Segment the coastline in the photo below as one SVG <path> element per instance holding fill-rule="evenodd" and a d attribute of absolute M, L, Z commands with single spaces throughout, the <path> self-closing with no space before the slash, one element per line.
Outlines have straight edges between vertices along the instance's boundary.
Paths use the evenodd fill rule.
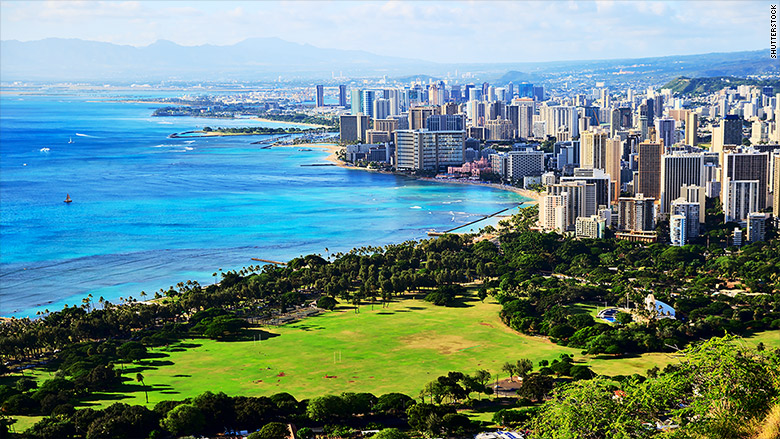
<path fill-rule="evenodd" d="M 493 183 L 486 183 L 478 181 L 459 179 L 440 179 L 425 177 L 420 177 L 408 176 L 406 177 L 437 183 L 458 184 L 478 186 L 513 192 L 531 200 L 523 203 L 529 205 L 538 204 L 543 194 L 531 190 Z M 324 159 L 332 163 L 341 168 L 384 173 L 384 171 L 379 171 L 347 164 L 336 157 L 336 152 L 343 148 L 337 144 L 329 143 L 312 143 L 310 144 L 280 145 L 273 145 L 272 148 L 283 147 L 312 148 L 318 148 L 327 150 L 330 154 Z M 393 173 L 385 172 L 389 174 Z"/>

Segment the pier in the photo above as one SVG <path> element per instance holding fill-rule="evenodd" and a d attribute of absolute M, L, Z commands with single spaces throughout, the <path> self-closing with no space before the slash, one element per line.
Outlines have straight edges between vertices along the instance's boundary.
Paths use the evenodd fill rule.
<path fill-rule="evenodd" d="M 427 235 L 432 237 L 445 235 L 459 229 L 463 228 L 492 217 L 498 216 L 504 212 L 516 208 L 520 206 L 525 203 L 518 203 L 517 205 L 503 209 L 494 213 L 487 215 L 475 220 L 466 223 L 453 228 L 448 229 L 442 232 L 432 231 L 427 232 Z"/>
<path fill-rule="evenodd" d="M 284 262 L 270 260 L 258 258 L 254 258 L 254 257 L 250 259 L 256 261 L 273 264 L 282 266 L 286 266 L 287 264 Z"/>

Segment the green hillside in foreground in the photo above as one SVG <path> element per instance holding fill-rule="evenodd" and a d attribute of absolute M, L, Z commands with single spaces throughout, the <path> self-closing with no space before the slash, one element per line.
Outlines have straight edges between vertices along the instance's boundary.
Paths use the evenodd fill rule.
<path fill-rule="evenodd" d="M 679 77 L 669 82 L 661 87 L 663 89 L 671 89 L 673 93 L 684 94 L 707 94 L 716 92 L 726 87 L 736 87 L 740 85 L 761 86 L 761 87 L 770 86 L 774 88 L 774 92 L 780 92 L 780 80 L 757 80 L 724 76 L 717 77 L 701 77 L 697 78 Z"/>

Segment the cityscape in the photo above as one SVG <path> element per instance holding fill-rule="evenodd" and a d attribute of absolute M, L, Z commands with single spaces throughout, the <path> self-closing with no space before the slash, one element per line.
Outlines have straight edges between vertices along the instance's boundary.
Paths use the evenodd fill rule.
<path fill-rule="evenodd" d="M 370 2 L 3 2 L 0 8 L 0 438 L 484 439 L 655 438 L 780 439 L 780 65 L 776 58 L 776 6 L 765 2 Z"/>

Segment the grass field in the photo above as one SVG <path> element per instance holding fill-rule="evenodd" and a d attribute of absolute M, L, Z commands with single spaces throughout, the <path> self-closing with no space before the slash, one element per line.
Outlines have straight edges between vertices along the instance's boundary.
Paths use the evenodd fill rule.
<path fill-rule="evenodd" d="M 223 391 L 230 395 L 268 395 L 284 391 L 300 399 L 348 391 L 375 393 L 400 392 L 415 396 L 426 383 L 449 371 L 472 372 L 485 368 L 502 379 L 507 377 L 500 369 L 505 362 L 529 357 L 536 365 L 542 359 L 552 360 L 562 353 L 574 354 L 576 358 L 591 364 L 596 372 L 610 375 L 640 373 L 655 365 L 663 366 L 674 360 L 665 354 L 651 354 L 633 358 L 607 359 L 581 357 L 579 350 L 556 345 L 543 338 L 518 334 L 501 323 L 497 315 L 501 305 L 470 299 L 457 309 L 436 307 L 415 298 L 391 303 L 389 308 L 362 306 L 359 314 L 346 307 L 304 321 L 280 327 L 253 329 L 264 340 L 223 342 L 202 339 L 188 340 L 182 344 L 151 350 L 154 358 L 124 366 L 124 375 L 132 380 L 139 371 L 145 378 L 151 405 L 163 400 L 191 397 L 206 391 Z M 128 381 L 122 393 L 102 394 L 101 399 L 88 404 L 100 407 L 119 401 L 135 404 L 146 404 L 141 384 Z"/>
<path fill-rule="evenodd" d="M 456 309 L 433 306 L 421 300 L 409 299 L 393 302 L 389 308 L 362 306 L 359 314 L 346 307 L 287 326 L 252 329 L 264 340 L 222 342 L 200 339 L 189 340 L 166 348 L 152 349 L 150 359 L 122 366 L 124 375 L 128 380 L 120 392 L 101 394 L 83 405 L 98 408 L 117 402 L 145 405 L 144 387 L 135 382 L 136 373 L 143 373 L 151 407 L 162 400 L 183 399 L 208 391 L 223 391 L 230 395 L 256 396 L 287 392 L 300 399 L 349 391 L 374 393 L 401 392 L 414 397 L 426 383 L 449 371 L 472 373 L 478 369 L 486 369 L 503 380 L 507 377 L 500 369 L 505 362 L 529 357 L 536 365 L 540 360 L 557 358 L 561 353 L 575 354 L 575 359 L 590 365 L 597 373 L 611 375 L 641 373 L 656 365 L 662 367 L 675 360 L 671 355 L 658 353 L 618 359 L 581 357 L 578 350 L 555 345 L 544 338 L 518 334 L 501 323 L 497 315 L 501 306 L 494 302 L 482 303 L 472 297 Z M 780 331 L 768 331 L 745 340 L 752 345 L 762 341 L 768 347 L 780 347 Z M 17 432 L 35 422 L 35 418 L 19 417 Z M 489 419 L 493 413 L 471 413 L 482 419 Z M 36 372 L 38 379 L 47 379 L 50 373 Z M 583 306 L 584 313 L 594 311 Z"/>

